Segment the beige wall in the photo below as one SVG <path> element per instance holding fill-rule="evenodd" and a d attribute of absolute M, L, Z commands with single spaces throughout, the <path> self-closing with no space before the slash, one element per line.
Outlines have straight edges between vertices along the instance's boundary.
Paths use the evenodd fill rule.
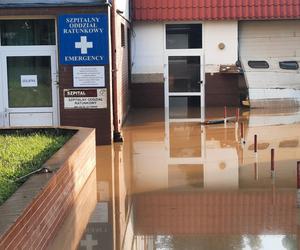
<path fill-rule="evenodd" d="M 125 13 L 120 15 L 116 14 L 115 26 L 116 36 L 116 64 L 117 69 L 116 73 L 117 81 L 118 108 L 119 126 L 121 126 L 124 120 L 129 109 L 129 81 L 128 72 L 129 68 L 128 61 L 128 29 L 130 28 L 130 24 L 124 15 Z M 121 25 L 124 25 L 125 46 L 121 47 Z"/>

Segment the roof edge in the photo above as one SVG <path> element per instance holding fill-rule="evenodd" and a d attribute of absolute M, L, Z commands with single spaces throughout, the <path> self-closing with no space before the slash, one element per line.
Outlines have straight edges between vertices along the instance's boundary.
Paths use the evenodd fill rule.
<path fill-rule="evenodd" d="M 1 4 L 0 2 L 0 9 L 6 9 L 17 8 L 15 9 L 22 8 L 32 8 L 51 7 L 80 7 L 87 6 L 85 7 L 93 6 L 97 6 L 101 7 L 106 6 L 111 6 L 111 0 L 102 0 L 104 1 L 94 2 L 83 2 L 75 3 L 77 2 L 63 3 L 49 3 L 45 2 L 29 3 L 9 3 Z"/>

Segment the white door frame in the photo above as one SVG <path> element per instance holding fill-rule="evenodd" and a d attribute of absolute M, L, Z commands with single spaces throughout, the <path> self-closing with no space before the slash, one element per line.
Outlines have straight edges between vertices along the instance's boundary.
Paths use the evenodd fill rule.
<path fill-rule="evenodd" d="M 195 121 L 199 121 L 203 122 L 205 119 L 205 69 L 204 64 L 205 66 L 204 57 L 204 53 L 203 49 L 175 49 L 177 50 L 171 49 L 173 50 L 165 50 L 164 61 L 164 87 L 165 107 L 165 111 L 169 118 L 169 97 L 176 96 L 199 96 L 200 98 L 200 107 L 201 111 L 200 118 L 175 119 L 171 119 L 171 121 L 175 121 L 178 120 L 184 122 Z M 201 83 L 200 88 L 200 92 L 181 92 L 175 93 L 169 92 L 169 57 L 172 56 L 199 56 L 200 58 L 200 79 Z"/>
<path fill-rule="evenodd" d="M 54 113 L 52 118 L 53 122 L 53 126 L 59 126 L 58 109 L 58 94 L 57 73 L 56 46 L 46 46 L 6 46 L 0 48 L 0 59 L 2 66 L 1 71 L 2 73 L 0 78 L 2 83 L 0 85 L 2 85 L 3 100 L 4 120 L 4 127 L 10 127 L 9 115 L 12 113 Z M 7 66 L 7 62 L 6 58 L 11 56 L 16 56 L 14 57 L 23 56 L 50 56 L 51 58 L 52 93 L 52 99 L 53 107 L 29 108 L 9 108 L 8 95 L 8 87 Z"/>
<path fill-rule="evenodd" d="M 201 130 L 201 139 L 199 136 L 199 139 L 201 147 L 201 155 L 193 157 L 171 157 L 171 151 L 170 130 L 170 126 L 173 124 L 180 123 L 178 124 L 183 124 L 185 123 L 174 119 L 171 121 L 172 120 L 166 118 L 165 123 L 165 146 L 167 151 L 168 159 L 168 164 L 171 165 L 176 165 L 180 164 L 189 165 L 203 164 L 205 163 L 206 155 L 206 129 L 204 125 L 199 125 Z M 188 122 L 191 123 L 195 123 L 193 122 Z"/>
<path fill-rule="evenodd" d="M 4 98 L 5 94 L 4 93 L 3 86 L 4 88 L 3 79 L 3 73 L 1 72 L 4 72 L 3 65 L 3 63 L 0 63 L 0 95 L 0 128 L 5 126 L 5 113 Z M 0 62 L 2 62 L 2 54 L 0 49 Z"/>

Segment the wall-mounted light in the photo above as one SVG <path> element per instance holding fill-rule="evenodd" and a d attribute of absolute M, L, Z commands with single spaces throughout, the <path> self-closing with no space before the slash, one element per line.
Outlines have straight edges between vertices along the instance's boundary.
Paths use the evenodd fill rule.
<path fill-rule="evenodd" d="M 218 44 L 218 48 L 221 50 L 225 49 L 225 44 L 221 42 L 221 43 Z"/>
<path fill-rule="evenodd" d="M 221 170 L 225 170 L 226 168 L 226 162 L 223 161 L 219 163 L 219 169 Z"/>

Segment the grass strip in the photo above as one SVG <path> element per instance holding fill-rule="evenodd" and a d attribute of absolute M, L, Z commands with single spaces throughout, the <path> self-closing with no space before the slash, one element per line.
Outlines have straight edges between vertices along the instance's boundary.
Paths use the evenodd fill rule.
<path fill-rule="evenodd" d="M 17 179 L 38 169 L 59 149 L 66 143 L 74 133 L 74 131 L 69 131 L 58 129 L 35 130 L 33 129 L 28 130 L 3 130 L 0 134 L 0 205 L 11 196 L 22 183 L 15 182 Z"/>

